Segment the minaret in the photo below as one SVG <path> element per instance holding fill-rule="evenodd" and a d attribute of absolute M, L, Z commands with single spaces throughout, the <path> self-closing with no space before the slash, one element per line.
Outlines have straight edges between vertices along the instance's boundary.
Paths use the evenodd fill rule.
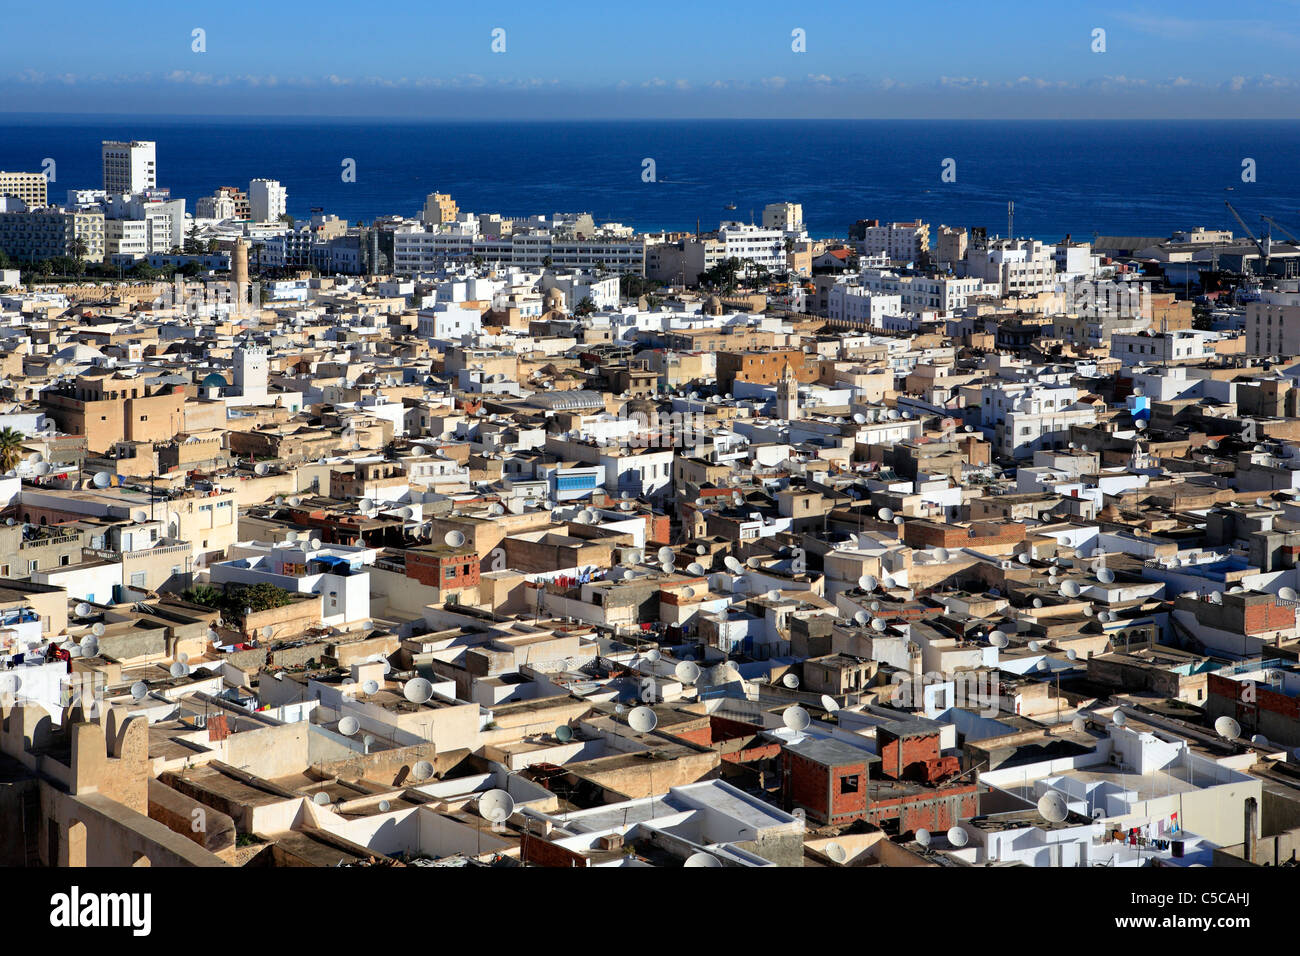
<path fill-rule="evenodd" d="M 799 418 L 798 382 L 793 373 L 790 363 L 787 362 L 777 386 L 777 393 L 775 409 L 777 418 L 785 420 L 795 420 Z"/>
<path fill-rule="evenodd" d="M 238 304 L 237 312 L 242 315 L 245 311 L 244 305 L 248 300 L 248 287 L 249 283 L 248 268 L 248 244 L 242 236 L 235 241 L 231 262 L 232 277 L 235 287 L 235 299 Z"/>

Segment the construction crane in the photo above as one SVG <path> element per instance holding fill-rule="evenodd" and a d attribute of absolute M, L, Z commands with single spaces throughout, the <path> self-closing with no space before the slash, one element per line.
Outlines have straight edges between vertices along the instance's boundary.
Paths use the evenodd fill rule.
<path fill-rule="evenodd" d="M 1267 274 L 1269 266 L 1271 249 L 1271 236 L 1266 230 L 1261 238 L 1257 238 L 1229 201 L 1225 200 L 1225 205 L 1240 225 L 1242 229 L 1258 249 L 1263 261 L 1263 271 Z"/>
<path fill-rule="evenodd" d="M 1300 239 L 1289 229 L 1270 216 L 1261 215 L 1261 219 L 1267 223 L 1272 231 L 1278 231 L 1289 237 L 1292 241 L 1293 248 L 1300 248 Z M 1296 272 L 1296 260 L 1294 256 L 1283 258 L 1284 270 L 1284 277 L 1293 278 Z"/>
<path fill-rule="evenodd" d="M 1272 217 L 1265 215 L 1261 215 L 1261 219 L 1267 223 L 1273 229 L 1281 232 L 1286 235 L 1295 242 L 1300 243 L 1300 238 L 1284 226 L 1278 222 Z"/>

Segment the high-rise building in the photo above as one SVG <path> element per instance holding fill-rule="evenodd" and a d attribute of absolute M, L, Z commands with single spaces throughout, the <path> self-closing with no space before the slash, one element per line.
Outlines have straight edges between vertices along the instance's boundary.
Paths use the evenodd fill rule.
<path fill-rule="evenodd" d="M 30 210 L 47 205 L 47 179 L 43 173 L 35 172 L 8 172 L 0 171 L 0 196 L 11 196 L 23 201 Z"/>
<path fill-rule="evenodd" d="M 799 232 L 803 230 L 803 215 L 801 203 L 771 203 L 764 207 L 762 221 L 763 228 Z"/>
<path fill-rule="evenodd" d="M 151 141 L 102 141 L 102 149 L 104 190 L 110 194 L 136 193 L 157 187 L 156 162 L 156 144 Z"/>
<path fill-rule="evenodd" d="M 258 179 L 251 182 L 248 193 L 251 220 L 255 222 L 271 222 L 279 219 L 287 210 L 287 191 L 277 180 Z"/>
<path fill-rule="evenodd" d="M 102 212 L 65 212 L 56 208 L 24 212 L 0 212 L 0 248 L 12 259 L 31 261 L 61 256 L 78 257 L 91 262 L 103 261 L 105 246 L 105 221 Z"/>
<path fill-rule="evenodd" d="M 449 194 L 431 193 L 427 195 L 421 218 L 425 224 L 441 224 L 455 221 L 458 214 L 458 207 Z"/>

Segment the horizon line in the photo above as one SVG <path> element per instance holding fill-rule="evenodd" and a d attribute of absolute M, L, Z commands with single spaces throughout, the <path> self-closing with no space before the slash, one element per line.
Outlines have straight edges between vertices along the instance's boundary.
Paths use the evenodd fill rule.
<path fill-rule="evenodd" d="M 1054 117 L 996 116 L 935 116 L 931 117 L 867 116 L 821 117 L 793 116 L 719 116 L 563 117 L 496 115 L 490 118 L 464 117 L 444 115 L 387 115 L 248 113 L 184 113 L 41 111 L 0 111 L 0 119 L 33 118 L 54 120 L 68 117 L 154 120 L 163 119 L 198 121 L 232 120 L 241 121 L 268 120 L 296 122 L 441 122 L 474 125 L 491 125 L 503 123 L 539 123 L 573 125 L 584 123 L 630 124 L 634 123 L 785 122 L 813 123 L 874 122 L 909 123 L 941 122 L 948 123 L 1108 123 L 1123 124 L 1160 122 L 1185 124 L 1224 123 L 1300 123 L 1299 116 L 1222 116 L 1182 117 L 1176 116 Z"/>

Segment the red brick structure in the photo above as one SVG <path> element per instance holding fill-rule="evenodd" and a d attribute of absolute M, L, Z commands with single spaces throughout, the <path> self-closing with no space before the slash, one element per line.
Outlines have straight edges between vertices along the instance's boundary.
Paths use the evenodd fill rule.
<path fill-rule="evenodd" d="M 806 739 L 785 745 L 782 752 L 784 773 L 783 794 L 786 809 L 802 808 L 810 820 L 822 824 L 844 824 L 866 817 L 868 807 L 868 763 L 878 759 L 861 749 L 832 739 Z"/>
<path fill-rule="evenodd" d="M 436 587 L 442 590 L 458 590 L 479 586 L 480 563 L 478 554 L 471 548 L 453 548 L 442 546 L 427 546 L 410 549 L 406 552 L 406 576 L 426 585 Z"/>
<path fill-rule="evenodd" d="M 1025 524 L 1014 522 L 974 522 L 967 526 L 953 525 L 926 519 L 911 519 L 904 524 L 903 542 L 913 548 L 935 548 L 956 549 L 968 547 L 982 547 L 1015 544 L 1025 539 Z"/>

